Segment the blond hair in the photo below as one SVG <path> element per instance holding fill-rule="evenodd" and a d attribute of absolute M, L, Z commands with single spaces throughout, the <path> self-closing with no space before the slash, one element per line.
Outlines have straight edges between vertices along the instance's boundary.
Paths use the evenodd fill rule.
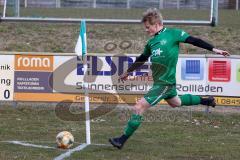
<path fill-rule="evenodd" d="M 160 23 L 162 26 L 163 22 L 162 23 L 163 19 L 161 13 L 155 8 L 150 8 L 146 10 L 143 14 L 142 21 L 143 23 L 148 22 L 150 23 L 148 24 L 154 25 L 152 24 Z"/>

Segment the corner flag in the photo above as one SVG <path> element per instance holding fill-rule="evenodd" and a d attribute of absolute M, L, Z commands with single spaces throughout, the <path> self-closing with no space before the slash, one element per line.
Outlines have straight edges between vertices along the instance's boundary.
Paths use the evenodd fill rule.
<path fill-rule="evenodd" d="M 82 56 L 83 68 L 84 73 L 84 77 L 87 76 L 87 56 L 86 58 L 87 50 L 86 32 L 86 24 L 85 20 L 82 20 L 80 26 L 80 31 L 77 43 L 75 47 L 75 52 L 77 56 Z M 90 116 L 89 112 L 90 110 L 88 88 L 87 89 L 88 83 L 83 80 L 84 94 L 85 111 L 86 121 L 85 120 L 86 128 L 86 143 L 87 145 L 91 144 L 90 127 Z"/>
<path fill-rule="evenodd" d="M 75 47 L 75 52 L 77 55 L 78 56 L 82 56 L 83 58 L 86 54 L 87 50 L 86 33 L 86 24 L 85 20 L 82 20 L 81 23 L 80 27 L 80 31 L 77 43 Z"/>

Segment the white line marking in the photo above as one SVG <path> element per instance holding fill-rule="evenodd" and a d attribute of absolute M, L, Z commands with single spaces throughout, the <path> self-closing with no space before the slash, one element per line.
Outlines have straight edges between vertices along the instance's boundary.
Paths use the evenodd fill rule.
<path fill-rule="evenodd" d="M 104 146 L 111 147 L 113 145 L 107 144 L 91 144 L 89 145 L 98 146 Z"/>
<path fill-rule="evenodd" d="M 72 149 L 70 149 L 66 152 L 62 154 L 57 157 L 54 158 L 54 160 L 63 160 L 65 158 L 70 157 L 72 153 L 78 151 L 82 150 L 88 146 L 88 145 L 103 146 L 110 146 L 112 145 L 104 144 L 88 144 L 84 143 Z M 41 145 L 37 145 L 24 142 L 20 141 L 0 141 L 0 142 L 7 143 L 15 144 L 29 147 L 40 148 L 52 149 L 56 149 L 58 148 L 46 146 Z"/>
<path fill-rule="evenodd" d="M 77 148 L 70 149 L 66 152 L 62 154 L 57 157 L 54 158 L 54 160 L 62 160 L 67 157 L 68 157 L 74 152 L 82 150 L 86 147 L 88 146 L 88 144 L 84 144 L 86 143 L 82 144 L 76 147 Z"/>
<path fill-rule="evenodd" d="M 55 147 L 51 147 L 47 146 L 39 145 L 32 144 L 19 141 L 1 141 L 4 142 L 14 144 L 18 144 L 19 145 L 31 147 L 40 148 L 53 149 L 57 149 Z"/>

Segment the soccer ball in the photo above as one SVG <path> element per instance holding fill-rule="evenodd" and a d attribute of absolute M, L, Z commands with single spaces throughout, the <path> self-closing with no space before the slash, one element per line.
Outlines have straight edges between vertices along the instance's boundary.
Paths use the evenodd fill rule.
<path fill-rule="evenodd" d="M 67 149 L 71 147 L 72 147 L 72 146 L 74 142 L 74 138 L 72 134 L 70 132 L 66 131 L 61 131 L 63 132 L 58 133 L 56 137 L 56 141 L 58 148 Z"/>

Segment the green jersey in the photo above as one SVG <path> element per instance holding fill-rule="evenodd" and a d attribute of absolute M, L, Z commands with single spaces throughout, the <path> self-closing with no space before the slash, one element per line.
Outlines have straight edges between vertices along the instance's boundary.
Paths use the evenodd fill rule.
<path fill-rule="evenodd" d="M 189 36 L 189 34 L 188 34 L 182 30 L 178 29 L 166 28 L 164 28 L 152 38 L 149 40 L 144 49 L 143 55 L 150 57 L 151 63 L 152 76 L 153 76 L 154 83 L 157 83 L 167 85 L 176 84 L 176 67 L 178 59 L 179 49 L 179 43 L 184 42 Z"/>

